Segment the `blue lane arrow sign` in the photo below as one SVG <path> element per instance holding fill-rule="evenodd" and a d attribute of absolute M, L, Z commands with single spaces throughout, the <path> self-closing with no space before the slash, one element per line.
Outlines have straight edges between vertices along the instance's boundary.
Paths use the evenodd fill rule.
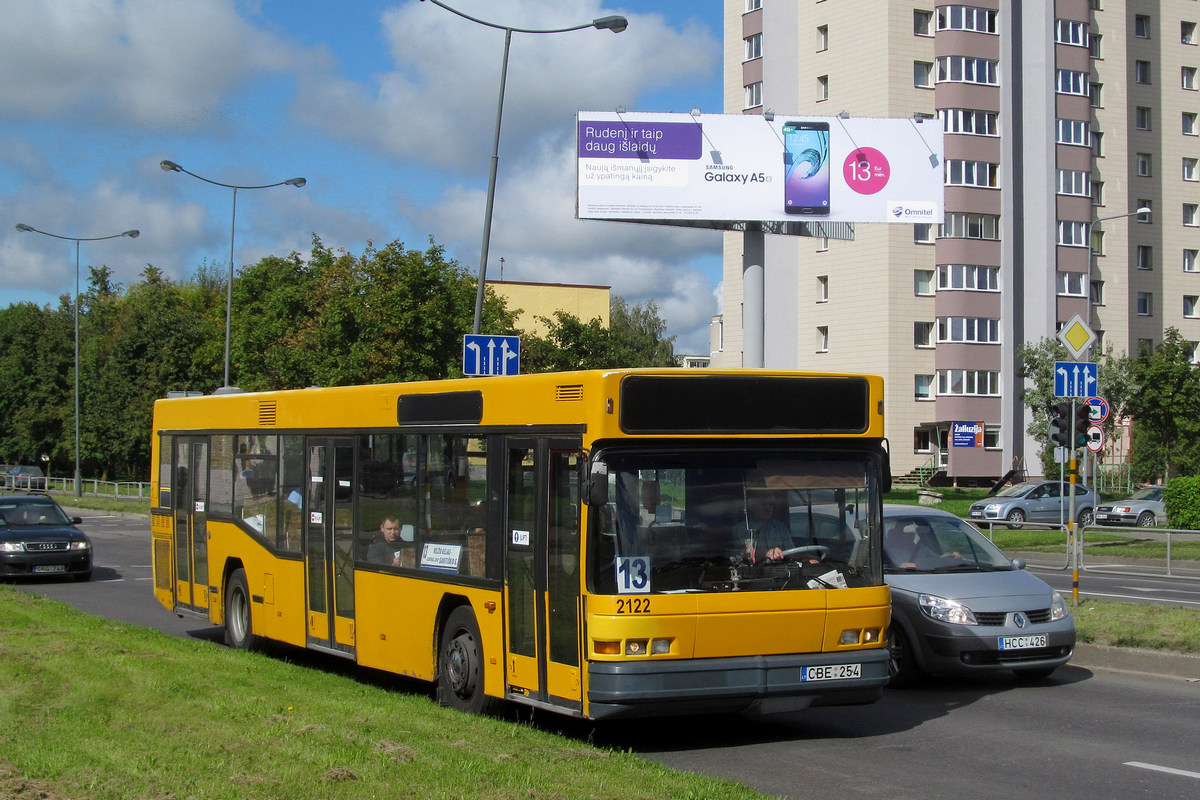
<path fill-rule="evenodd" d="M 1069 398 L 1089 398 L 1097 395 L 1098 381 L 1098 365 L 1093 362 L 1055 362 L 1055 396 Z"/>
<path fill-rule="evenodd" d="M 495 376 L 519 374 L 520 362 L 520 341 L 518 336 L 508 336 L 468 334 L 464 336 L 463 361 L 463 371 L 465 376 L 478 376 L 491 375 Z"/>

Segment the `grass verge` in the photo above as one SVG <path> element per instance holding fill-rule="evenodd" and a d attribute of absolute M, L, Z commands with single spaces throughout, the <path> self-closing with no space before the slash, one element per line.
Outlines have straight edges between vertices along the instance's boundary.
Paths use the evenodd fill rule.
<path fill-rule="evenodd" d="M 439 706 L 427 696 L 397 691 L 259 654 L 236 651 L 82 614 L 60 603 L 0 585 L 0 671 L 0 797 L 85 798 L 314 798 L 495 798 L 499 800 L 701 798 L 760 799 L 764 797 L 739 784 L 666 769 L 628 753 L 600 749 L 517 722 L 461 714 Z"/>
<path fill-rule="evenodd" d="M 1200 615 L 1191 609 L 1165 606 L 1121 603 L 1083 598 L 1079 605 L 1071 608 L 1075 617 L 1078 641 L 1093 644 L 1126 647 L 1168 650 L 1192 654 L 1200 654 Z"/>

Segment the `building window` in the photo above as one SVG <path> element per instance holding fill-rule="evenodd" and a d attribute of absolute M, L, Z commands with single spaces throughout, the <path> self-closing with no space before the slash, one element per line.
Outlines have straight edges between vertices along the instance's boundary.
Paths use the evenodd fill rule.
<path fill-rule="evenodd" d="M 1102 36 L 1098 34 L 1089 34 L 1088 41 L 1089 56 L 1094 59 L 1101 59 L 1102 55 L 1101 44 Z"/>
<path fill-rule="evenodd" d="M 1147 39 L 1151 37 L 1151 18 L 1147 15 L 1140 15 L 1135 15 L 1134 22 L 1134 37 Z"/>
<path fill-rule="evenodd" d="M 914 243 L 921 244 L 934 244 L 933 224 L 927 223 L 915 223 L 913 226 Z"/>
<path fill-rule="evenodd" d="M 1058 172 L 1058 194 L 1091 197 L 1091 177 L 1089 172 L 1077 170 L 1060 170 Z"/>
<path fill-rule="evenodd" d="M 1066 271 L 1059 271 L 1057 274 L 1057 292 L 1059 296 L 1085 297 L 1086 273 Z"/>
<path fill-rule="evenodd" d="M 997 61 L 986 59 L 955 55 L 936 58 L 937 72 L 937 81 L 942 82 L 961 82 L 988 85 L 998 85 L 998 76 Z"/>
<path fill-rule="evenodd" d="M 1091 83 L 1090 85 L 1088 94 L 1090 99 L 1090 105 L 1094 108 L 1103 108 L 1102 97 L 1102 91 L 1103 85 L 1099 83 Z"/>
<path fill-rule="evenodd" d="M 1104 255 L 1104 232 L 1097 228 L 1092 228 L 1090 248 L 1095 255 L 1100 256 Z"/>
<path fill-rule="evenodd" d="M 829 340 L 829 332 L 827 326 L 818 326 L 816 330 L 817 332 L 817 352 L 823 353 L 828 352 Z"/>
<path fill-rule="evenodd" d="M 1153 208 L 1151 199 L 1142 198 L 1138 198 L 1136 208 L 1146 208 L 1152 210 L 1148 213 L 1142 214 L 1136 214 L 1135 219 L 1138 223 L 1147 224 L 1151 224 L 1152 220 L 1152 212 Z"/>
<path fill-rule="evenodd" d="M 1151 108 L 1147 107 L 1137 107 L 1135 113 L 1135 127 L 1139 130 L 1152 130 L 1152 115 Z"/>
<path fill-rule="evenodd" d="M 1152 293 L 1146 292 L 1137 292 L 1137 314 L 1140 316 L 1151 316 L 1153 312 L 1153 297 Z"/>
<path fill-rule="evenodd" d="M 1090 142 L 1089 132 L 1090 128 L 1088 121 L 1068 119 L 1057 119 L 1056 124 L 1056 140 L 1058 144 L 1082 146 L 1088 146 Z"/>
<path fill-rule="evenodd" d="M 817 276 L 817 303 L 825 303 L 829 301 L 829 280 L 827 275 Z"/>
<path fill-rule="evenodd" d="M 945 161 L 945 186 L 967 186 L 981 188 L 996 188 L 998 184 L 998 165 L 986 162 L 949 159 Z"/>
<path fill-rule="evenodd" d="M 937 377 L 938 394 L 944 396 L 995 396 L 999 394 L 999 372 L 993 371 L 957 369 L 938 370 Z"/>
<path fill-rule="evenodd" d="M 947 108 L 938 112 L 942 120 L 944 133 L 990 136 L 998 136 L 997 112 L 971 109 Z M 1080 143 L 1086 144 L 1086 134 L 1087 122 L 1080 122 L 1084 129 L 1084 138 Z"/>
<path fill-rule="evenodd" d="M 914 347 L 919 348 L 930 348 L 934 347 L 934 322 L 914 321 Z"/>
<path fill-rule="evenodd" d="M 958 30 L 992 34 L 997 32 L 996 22 L 997 14 L 996 10 L 963 5 L 950 5 L 937 8 L 937 30 Z"/>
<path fill-rule="evenodd" d="M 914 34 L 918 36 L 934 36 L 933 23 L 933 12 L 926 10 L 914 10 L 913 14 L 914 26 Z"/>
<path fill-rule="evenodd" d="M 914 399 L 918 401 L 934 400 L 933 393 L 934 375 L 926 375 L 918 374 L 914 376 Z"/>
<path fill-rule="evenodd" d="M 1138 269 L 1143 270 L 1153 270 L 1153 247 L 1148 245 L 1138 245 L 1136 249 L 1136 264 Z"/>
<path fill-rule="evenodd" d="M 746 5 L 746 11 L 748 12 L 756 10 L 761 9 L 762 5 L 762 0 L 747 0 Z"/>
<path fill-rule="evenodd" d="M 1150 177 L 1152 174 L 1152 157 L 1150 153 L 1142 153 L 1140 152 L 1136 154 L 1136 166 L 1138 175 L 1144 177 Z"/>
<path fill-rule="evenodd" d="M 1191 227 L 1200 226 L 1200 206 L 1194 203 L 1185 203 L 1182 208 L 1183 214 L 1183 225 Z"/>
<path fill-rule="evenodd" d="M 1198 174 L 1198 159 L 1193 157 L 1184 157 L 1182 160 L 1182 179 L 1185 181 L 1195 181 L 1200 180 L 1200 174 Z"/>
<path fill-rule="evenodd" d="M 937 341 L 948 343 L 965 343 L 996 344 L 1000 343 L 999 332 L 999 320 L 987 318 L 953 317 L 939 317 L 937 321 Z"/>
<path fill-rule="evenodd" d="M 822 75 L 817 78 L 818 87 L 817 100 L 820 101 L 825 101 L 829 99 L 829 79 L 827 75 Z"/>
<path fill-rule="evenodd" d="M 1183 316 L 1186 318 L 1195 318 L 1200 315 L 1197 310 L 1200 297 L 1193 295 L 1185 295 L 1183 298 Z"/>
<path fill-rule="evenodd" d="M 1198 114 L 1194 112 L 1182 112 L 1182 134 L 1195 136 L 1200 134 L 1200 125 L 1198 125 Z"/>
<path fill-rule="evenodd" d="M 1093 157 L 1099 158 L 1103 156 L 1102 146 L 1103 134 L 1100 132 L 1092 131 L 1090 135 L 1091 139 L 1091 148 Z"/>
<path fill-rule="evenodd" d="M 1092 189 L 1091 194 L 1092 202 L 1094 206 L 1103 206 L 1104 204 L 1103 199 L 1104 195 L 1103 191 L 1104 185 L 1103 181 L 1092 180 L 1091 185 Z"/>
<path fill-rule="evenodd" d="M 745 45 L 745 60 L 748 61 L 762 57 L 762 33 L 756 33 L 744 39 Z"/>
<path fill-rule="evenodd" d="M 1181 87 L 1186 90 L 1196 91 L 1197 87 L 1197 67 L 1186 66 L 1181 68 Z"/>
<path fill-rule="evenodd" d="M 1151 62 L 1143 60 L 1135 60 L 1135 82 L 1139 84 L 1151 84 Z"/>
<path fill-rule="evenodd" d="M 914 294 L 917 296 L 932 296 L 934 293 L 934 271 L 925 269 L 916 269 L 914 272 Z"/>
<path fill-rule="evenodd" d="M 1189 45 L 1197 45 L 1197 23 L 1192 21 L 1181 21 L 1181 43 Z"/>
<path fill-rule="evenodd" d="M 1057 227 L 1058 231 L 1057 244 L 1065 246 L 1083 247 L 1087 246 L 1088 222 L 1059 220 Z"/>
<path fill-rule="evenodd" d="M 1056 91 L 1061 94 L 1084 96 L 1089 96 L 1089 76 L 1086 72 L 1059 69 L 1056 73 Z"/>
<path fill-rule="evenodd" d="M 1088 46 L 1088 24 L 1082 21 L 1059 19 L 1055 21 L 1055 41 L 1060 44 L 1076 46 Z"/>
<path fill-rule="evenodd" d="M 1139 356 L 1144 357 L 1150 357 L 1153 353 L 1153 340 L 1146 338 L 1139 338 L 1137 341 L 1137 351 Z"/>
<path fill-rule="evenodd" d="M 947 212 L 944 217 L 945 221 L 942 226 L 941 236 L 949 238 L 962 238 L 995 240 L 999 238 L 999 215 L 963 212 Z"/>
<path fill-rule="evenodd" d="M 762 105 L 762 82 L 758 81 L 745 86 L 745 108 L 751 108 Z"/>
<path fill-rule="evenodd" d="M 1200 271 L 1200 250 L 1196 249 L 1184 249 L 1182 252 L 1182 263 L 1183 271 L 1188 272 L 1196 272 Z"/>
<path fill-rule="evenodd" d="M 994 292 L 999 291 L 999 267 L 993 266 L 962 264 L 944 264 L 937 267 L 938 280 L 937 287 L 938 291 L 949 290 L 980 291 Z"/>
<path fill-rule="evenodd" d="M 1000 425 L 985 425 L 983 444 L 984 448 L 993 450 L 1002 448 L 1001 431 Z"/>
<path fill-rule="evenodd" d="M 933 72 L 933 64 L 928 62 L 915 61 L 913 65 L 914 79 L 914 86 L 921 88 L 933 88 L 934 85 L 932 76 Z"/>
<path fill-rule="evenodd" d="M 1090 301 L 1093 306 L 1104 306 L 1104 281 L 1100 280 L 1092 280 L 1090 286 Z"/>
<path fill-rule="evenodd" d="M 1200 342 L 1194 341 L 1189 341 L 1188 344 L 1191 348 L 1191 363 L 1194 364 L 1200 363 Z"/>
<path fill-rule="evenodd" d="M 828 25 L 822 25 L 817 27 L 817 51 L 821 52 L 828 51 L 829 43 L 828 33 L 829 35 Z"/>

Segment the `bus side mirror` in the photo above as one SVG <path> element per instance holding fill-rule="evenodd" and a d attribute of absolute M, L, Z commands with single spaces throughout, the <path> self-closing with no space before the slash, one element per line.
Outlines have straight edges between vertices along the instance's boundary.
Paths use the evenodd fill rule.
<path fill-rule="evenodd" d="M 603 461 L 584 462 L 584 469 L 583 484 L 585 501 L 591 506 L 602 506 L 608 503 L 608 477 L 607 466 Z"/>

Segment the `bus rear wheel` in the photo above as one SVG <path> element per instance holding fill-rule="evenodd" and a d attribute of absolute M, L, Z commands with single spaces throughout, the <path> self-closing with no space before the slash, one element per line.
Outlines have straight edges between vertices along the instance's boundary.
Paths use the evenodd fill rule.
<path fill-rule="evenodd" d="M 239 568 L 230 575 L 225 594 L 225 643 L 232 648 L 244 650 L 252 650 L 257 648 L 261 638 L 252 631 L 251 602 L 244 569 Z"/>
<path fill-rule="evenodd" d="M 484 693 L 483 656 L 479 631 L 472 609 L 467 606 L 460 606 L 452 611 L 448 617 L 442 631 L 438 662 L 437 697 L 441 704 L 464 712 L 484 714 L 493 712 L 499 703 Z"/>

